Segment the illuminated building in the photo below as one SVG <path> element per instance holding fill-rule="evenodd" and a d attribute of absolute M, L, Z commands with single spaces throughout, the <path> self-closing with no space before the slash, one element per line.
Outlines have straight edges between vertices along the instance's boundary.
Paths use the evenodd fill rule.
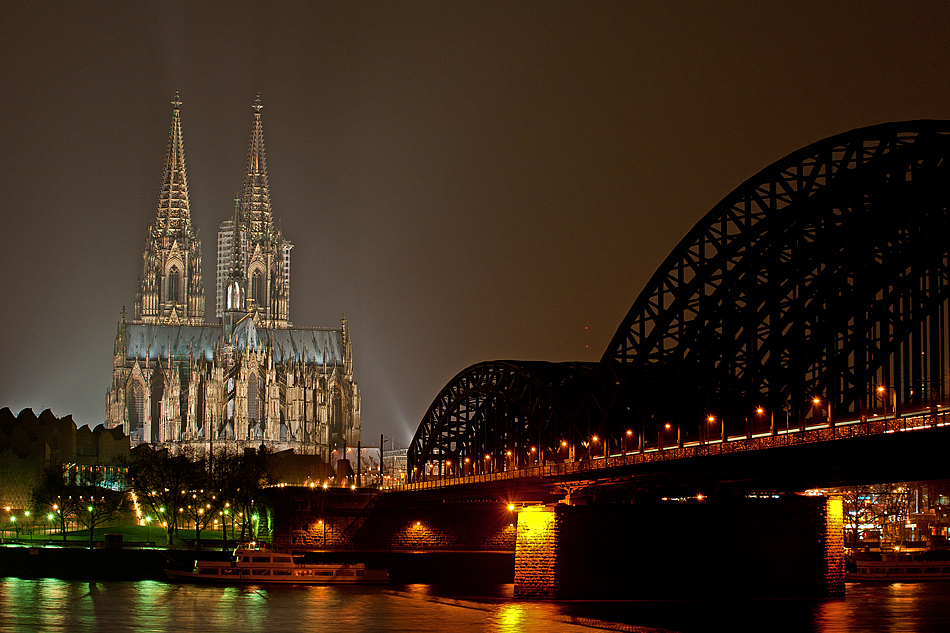
<path fill-rule="evenodd" d="M 216 323 L 205 323 L 199 233 L 191 220 L 178 98 L 176 94 L 156 221 L 149 229 L 139 290 L 136 294 L 134 319 L 127 320 L 123 309 L 115 341 L 113 382 L 107 393 L 107 427 L 125 426 L 134 444 L 148 443 L 172 448 L 190 446 L 199 450 L 266 446 L 275 451 L 291 449 L 299 453 L 319 455 L 329 462 L 334 450 L 356 445 L 361 436 L 360 397 L 354 376 L 351 339 L 345 316 L 337 328 L 294 328 L 289 316 L 291 243 L 285 239 L 273 216 L 266 166 L 259 97 L 254 105 L 253 125 L 243 186 L 234 206 L 233 217 L 222 223 L 217 243 L 216 290 Z"/>

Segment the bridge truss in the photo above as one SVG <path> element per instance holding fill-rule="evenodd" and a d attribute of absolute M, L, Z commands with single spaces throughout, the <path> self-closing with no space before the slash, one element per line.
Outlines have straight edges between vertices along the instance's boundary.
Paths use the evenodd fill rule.
<path fill-rule="evenodd" d="M 850 420 L 895 417 L 910 411 L 936 411 L 950 400 L 950 260 L 950 121 L 914 121 L 878 125 L 848 132 L 809 145 L 765 168 L 718 203 L 685 237 L 654 274 L 622 322 L 600 362 L 561 384 L 534 376 L 532 363 L 506 363 L 520 368 L 519 381 L 548 385 L 544 398 L 557 413 L 557 423 L 541 427 L 538 450 L 557 462 L 567 458 L 558 448 L 566 442 L 575 449 L 569 455 L 591 455 L 597 441 L 602 455 L 627 453 L 633 440 L 637 451 L 765 433 L 771 434 Z M 487 453 L 508 449 L 496 441 L 515 439 L 506 430 L 513 420 L 518 429 L 530 404 L 514 384 L 512 392 L 500 384 L 476 404 L 465 399 L 476 390 L 459 388 L 491 362 L 465 370 L 436 398 L 411 445 L 409 460 L 415 467 L 452 453 L 462 437 L 494 437 L 496 442 L 478 444 Z M 473 406 L 477 414 L 456 414 Z"/>
<path fill-rule="evenodd" d="M 480 363 L 466 369 L 449 382 L 430 407 L 409 448 L 409 471 L 414 480 L 433 475 L 463 476 L 516 469 L 556 459 L 561 449 L 566 456 L 571 449 L 561 445 L 562 438 L 571 435 L 579 396 L 590 381 L 594 363 L 565 363 L 494 361 Z"/>

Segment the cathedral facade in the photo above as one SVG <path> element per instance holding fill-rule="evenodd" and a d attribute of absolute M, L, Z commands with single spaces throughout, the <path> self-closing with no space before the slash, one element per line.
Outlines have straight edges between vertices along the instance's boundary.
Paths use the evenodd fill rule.
<path fill-rule="evenodd" d="M 234 204 L 233 216 L 221 223 L 217 243 L 215 322 L 206 322 L 199 233 L 191 220 L 180 116 L 180 101 L 176 95 L 155 222 L 149 227 L 132 318 L 127 320 L 124 308 L 115 339 L 113 381 L 106 395 L 106 427 L 125 427 L 134 445 L 144 443 L 176 449 L 190 447 L 198 451 L 266 447 L 322 456 L 330 464 L 361 438 L 359 389 L 354 378 L 351 339 L 345 316 L 337 328 L 294 328 L 290 320 L 290 242 L 285 239 L 273 216 L 266 166 L 259 96 L 254 105 L 252 130 L 243 185 Z"/>

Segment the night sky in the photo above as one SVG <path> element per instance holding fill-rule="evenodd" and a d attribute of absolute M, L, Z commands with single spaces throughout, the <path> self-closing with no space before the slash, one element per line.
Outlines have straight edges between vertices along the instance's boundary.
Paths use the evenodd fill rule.
<path fill-rule="evenodd" d="M 366 443 L 384 433 L 405 446 L 432 400 L 456 373 L 483 360 L 598 360 L 643 285 L 689 229 L 725 195 L 764 167 L 806 144 L 858 127 L 894 120 L 950 117 L 950 3 L 480 2 L 82 3 L 6 2 L 0 15 L 2 245 L 0 255 L 0 406 L 73 415 L 78 425 L 102 423 L 116 328 L 123 305 L 131 312 L 148 226 L 154 219 L 175 91 L 179 90 L 192 215 L 202 238 L 207 320 L 214 320 L 215 234 L 242 183 L 255 94 L 260 93 L 274 215 L 293 244 L 290 318 L 299 327 L 337 327 L 344 312 L 352 329 Z"/>

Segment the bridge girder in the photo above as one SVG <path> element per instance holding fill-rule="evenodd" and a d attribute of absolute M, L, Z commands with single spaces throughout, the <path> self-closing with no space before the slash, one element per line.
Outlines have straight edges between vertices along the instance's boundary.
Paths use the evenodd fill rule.
<path fill-rule="evenodd" d="M 893 401 L 892 408 L 933 406 L 947 400 L 947 321 L 950 284 L 948 213 L 950 199 L 950 121 L 912 121 L 858 129 L 814 143 L 774 163 L 738 187 L 704 217 L 664 261 L 634 303 L 605 352 L 580 415 L 594 418 L 600 433 L 614 438 L 632 426 L 647 442 L 670 443 L 665 424 L 670 424 L 679 442 L 704 438 L 711 433 L 751 433 L 804 424 L 809 420 L 856 418 L 882 409 L 882 399 Z"/>
<path fill-rule="evenodd" d="M 409 449 L 410 468 L 458 454 L 458 446 L 494 448 L 474 437 L 503 437 L 508 444 L 537 441 L 550 458 L 565 439 L 574 447 L 601 437 L 600 454 L 613 454 L 635 450 L 761 432 L 931 408 L 950 400 L 950 123 L 924 120 L 881 124 L 840 134 L 811 144 L 770 165 L 731 192 L 694 226 L 651 277 L 596 365 L 502 362 L 475 364 L 450 382 L 431 406 Z M 551 375 L 571 377 L 560 385 Z M 549 367 L 572 368 L 561 375 Z"/>
<path fill-rule="evenodd" d="M 589 382 L 594 363 L 558 363 L 515 361 L 492 361 L 477 364 L 465 369 L 450 381 L 431 405 L 408 450 L 408 468 L 414 481 L 425 477 L 424 464 L 430 464 L 440 472 L 466 473 L 489 472 L 512 468 L 532 462 L 557 459 L 561 439 L 574 433 L 573 414 L 580 397 Z"/>

